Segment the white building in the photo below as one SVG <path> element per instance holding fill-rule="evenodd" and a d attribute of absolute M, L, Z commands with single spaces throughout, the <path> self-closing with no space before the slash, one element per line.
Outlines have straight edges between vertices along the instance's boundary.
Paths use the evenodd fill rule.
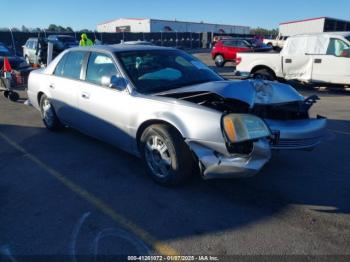
<path fill-rule="evenodd" d="M 320 33 L 325 32 L 346 31 L 350 31 L 350 21 L 347 21 L 333 18 L 325 17 L 319 17 L 321 18 L 316 18 L 301 20 L 294 21 L 282 23 L 279 26 L 279 33 L 284 36 L 291 36 L 299 34 Z"/>
<path fill-rule="evenodd" d="M 142 32 L 146 33 L 155 32 L 194 32 L 198 33 L 203 32 L 210 32 L 228 34 L 250 34 L 250 27 L 246 26 L 227 25 L 217 24 L 213 24 L 201 22 L 187 22 L 174 20 L 172 21 L 168 20 L 148 19 L 126 19 L 122 18 L 114 20 L 105 22 L 97 25 L 97 32 L 133 32 L 137 33 Z"/>

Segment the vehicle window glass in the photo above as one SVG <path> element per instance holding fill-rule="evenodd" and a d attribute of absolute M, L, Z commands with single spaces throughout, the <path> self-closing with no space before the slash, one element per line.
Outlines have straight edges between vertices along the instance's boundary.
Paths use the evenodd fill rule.
<path fill-rule="evenodd" d="M 350 46 L 342 40 L 340 39 L 331 38 L 330 41 L 327 51 L 327 55 L 330 55 L 341 56 L 344 50 L 346 50 L 350 48 Z"/>
<path fill-rule="evenodd" d="M 69 52 L 64 65 L 63 70 L 62 76 L 73 79 L 80 79 L 80 76 L 82 64 L 86 53 L 81 51 L 71 51 L 73 52 Z"/>
<path fill-rule="evenodd" d="M 234 40 L 232 41 L 224 41 L 223 44 L 225 46 L 231 47 L 235 47 L 239 46 L 238 42 Z"/>
<path fill-rule="evenodd" d="M 38 44 L 37 40 L 34 40 L 32 46 L 33 49 L 36 49 L 37 47 L 37 42 Z"/>
<path fill-rule="evenodd" d="M 30 49 L 34 49 L 34 40 L 32 40 L 31 42 L 30 40 L 29 47 Z"/>
<path fill-rule="evenodd" d="M 155 93 L 177 88 L 203 83 L 222 80 L 222 78 L 197 59 L 181 51 L 165 50 L 154 50 L 150 51 L 133 51 L 118 53 L 116 54 L 126 72 L 138 91 L 141 93 L 148 94 Z"/>
<path fill-rule="evenodd" d="M 31 43 L 31 41 L 29 40 L 27 41 L 25 46 L 28 48 L 30 47 Z"/>
<path fill-rule="evenodd" d="M 112 58 L 107 55 L 103 54 L 96 53 L 92 53 L 89 58 L 86 76 L 86 81 L 90 82 L 94 84 L 101 85 L 101 81 L 102 77 L 107 76 L 105 77 L 110 77 L 114 75 L 118 75 L 115 65 L 113 62 Z"/>
<path fill-rule="evenodd" d="M 64 66 L 67 58 L 68 57 L 68 53 L 64 55 L 58 63 L 55 69 L 54 74 L 54 75 L 58 76 L 62 76 L 64 71 L 62 70 L 64 70 Z"/>

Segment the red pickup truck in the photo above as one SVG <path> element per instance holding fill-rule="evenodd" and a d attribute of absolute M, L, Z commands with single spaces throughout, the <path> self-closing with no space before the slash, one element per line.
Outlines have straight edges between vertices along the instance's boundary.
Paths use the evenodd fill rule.
<path fill-rule="evenodd" d="M 238 52 L 266 52 L 272 50 L 272 48 L 268 46 L 253 39 L 238 39 L 232 38 L 234 39 L 223 39 L 218 41 L 214 46 L 211 51 L 211 55 L 217 67 L 223 67 L 227 61 L 238 63 L 240 62 L 236 60 Z"/>

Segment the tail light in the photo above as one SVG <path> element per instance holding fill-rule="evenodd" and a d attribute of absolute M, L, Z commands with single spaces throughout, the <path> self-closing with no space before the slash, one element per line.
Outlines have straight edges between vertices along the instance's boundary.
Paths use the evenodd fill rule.
<path fill-rule="evenodd" d="M 236 65 L 238 65 L 242 62 L 242 58 L 241 57 L 237 57 L 236 60 Z"/>

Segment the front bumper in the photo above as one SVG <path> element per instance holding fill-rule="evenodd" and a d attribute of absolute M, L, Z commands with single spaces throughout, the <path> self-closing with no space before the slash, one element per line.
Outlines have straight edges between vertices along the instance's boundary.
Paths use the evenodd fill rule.
<path fill-rule="evenodd" d="M 325 135 L 326 131 L 327 119 L 322 117 L 318 117 L 317 119 L 293 120 L 285 121 L 287 120 L 278 120 L 264 119 L 266 123 L 270 128 L 273 133 L 279 133 L 279 138 L 274 145 L 271 146 L 272 149 L 291 150 L 310 150 L 316 147 L 322 140 Z"/>
<path fill-rule="evenodd" d="M 269 161 L 271 154 L 270 146 L 267 140 L 260 140 L 254 143 L 253 151 L 249 155 L 243 156 L 245 155 L 225 156 L 220 154 L 207 147 L 206 147 L 195 141 L 192 141 L 188 143 L 190 147 L 195 153 L 198 158 L 202 168 L 202 175 L 204 179 L 225 178 L 250 177 L 254 175 L 260 171 L 265 164 Z"/>

